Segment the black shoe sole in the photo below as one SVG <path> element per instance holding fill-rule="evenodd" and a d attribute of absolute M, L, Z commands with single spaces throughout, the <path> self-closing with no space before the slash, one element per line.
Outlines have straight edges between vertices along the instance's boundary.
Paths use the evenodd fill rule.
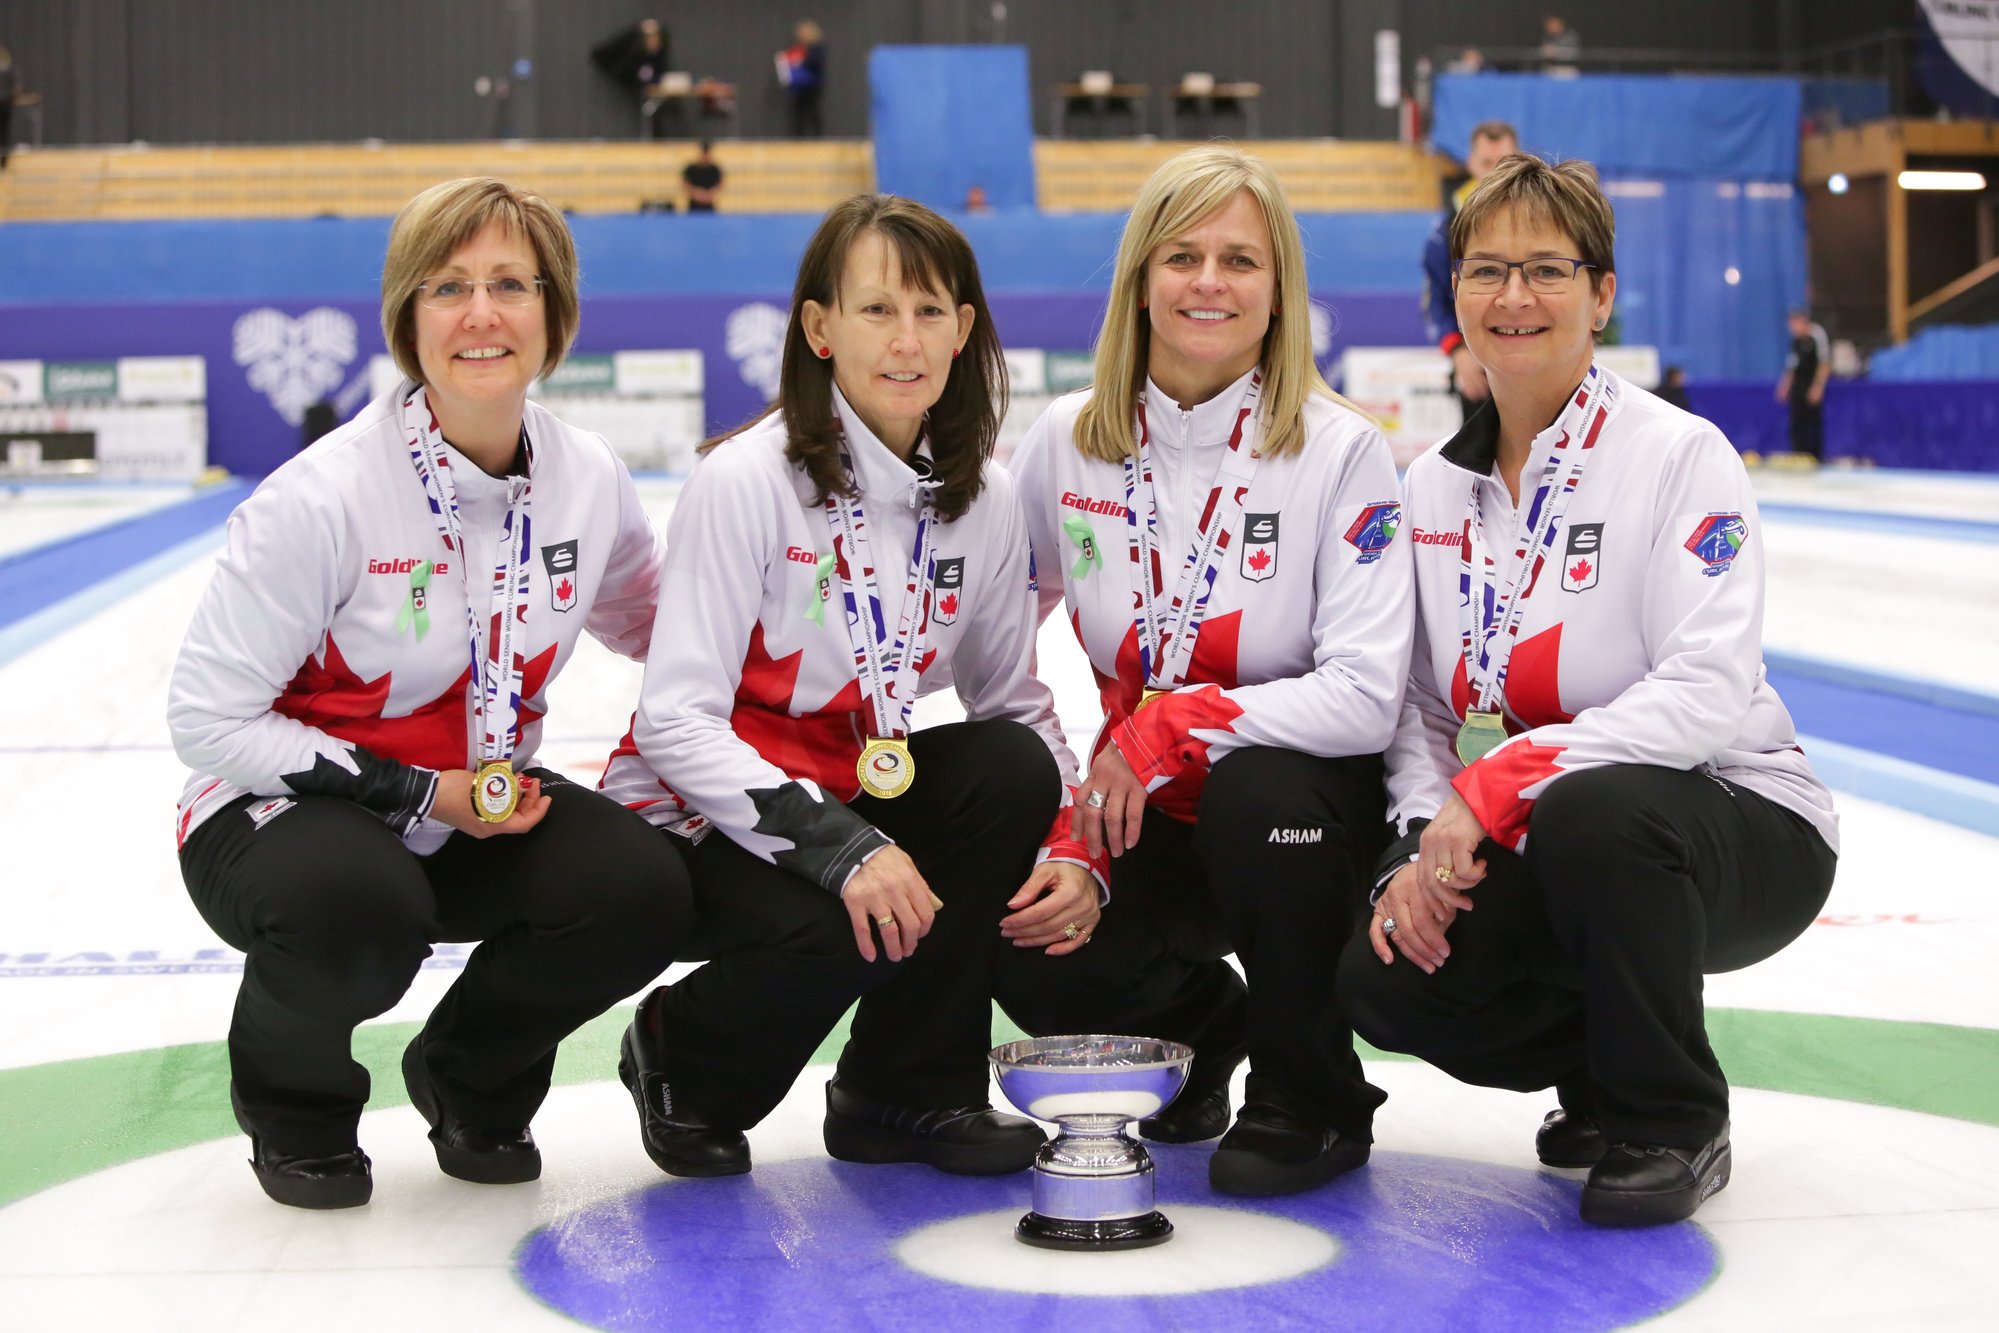
<path fill-rule="evenodd" d="M 1177 1104 L 1170 1107 L 1158 1117 L 1140 1120 L 1137 1125 L 1140 1136 L 1150 1141 L 1174 1144 L 1201 1142 L 1218 1138 L 1228 1129 L 1231 1122 L 1229 1102 L 1225 1099 L 1217 1105 L 1205 1107 L 1201 1112 L 1176 1117 Z"/>
<path fill-rule="evenodd" d="M 1581 1219 L 1596 1225 L 1610 1227 L 1640 1227 L 1667 1224 L 1690 1219 L 1705 1200 L 1728 1185 L 1732 1168 L 1732 1147 L 1723 1147 L 1707 1172 L 1686 1186 L 1677 1190 L 1644 1192 L 1596 1189 L 1585 1185 L 1581 1195 L 1579 1208 Z"/>
<path fill-rule="evenodd" d="M 291 1207 L 312 1210 L 334 1210 L 363 1206 L 370 1202 L 372 1191 L 372 1175 L 336 1177 L 303 1178 L 267 1173 L 257 1168 L 253 1161 L 252 1170 L 264 1192 L 275 1202 Z"/>
<path fill-rule="evenodd" d="M 646 1130 L 649 1113 L 639 1086 L 630 1045 L 632 1035 L 629 1027 L 621 1040 L 618 1077 L 631 1096 L 639 1118 L 642 1145 L 647 1155 L 662 1172 L 681 1178 L 718 1178 L 748 1174 L 752 1167 L 747 1139 L 743 1140 L 742 1155 L 739 1161 L 692 1161 L 679 1157 L 656 1144 Z"/>
<path fill-rule="evenodd" d="M 1372 1145 L 1341 1138 L 1327 1152 L 1304 1162 L 1285 1162 L 1261 1154 L 1237 1149 L 1219 1149 L 1209 1161 L 1209 1183 L 1217 1193 L 1246 1197 L 1272 1197 L 1309 1191 L 1320 1187 L 1368 1162 Z"/>
<path fill-rule="evenodd" d="M 1608 1145 L 1599 1138 L 1594 1151 L 1584 1149 L 1565 1151 L 1558 1149 L 1544 1149 L 1537 1140 L 1536 1149 L 1537 1159 L 1545 1166 L 1561 1169 L 1589 1168 L 1595 1166 L 1603 1157 Z"/>
<path fill-rule="evenodd" d="M 942 1143 L 868 1121 L 829 1113 L 822 1128 L 827 1154 L 839 1160 L 864 1164 L 922 1163 L 949 1174 L 975 1176 L 1009 1174 L 1031 1166 L 1044 1140 L 1038 1133 L 1031 1143 L 1022 1134 L 1020 1143 Z"/>
<path fill-rule="evenodd" d="M 468 1183 L 500 1185 L 529 1183 L 540 1178 L 543 1162 L 537 1147 L 518 1152 L 477 1153 L 439 1142 L 436 1129 L 441 1113 L 421 1062 L 418 1037 L 407 1046 L 402 1059 L 402 1069 L 406 1090 L 413 1106 L 431 1127 L 429 1135 L 439 1168 L 445 1174 Z"/>

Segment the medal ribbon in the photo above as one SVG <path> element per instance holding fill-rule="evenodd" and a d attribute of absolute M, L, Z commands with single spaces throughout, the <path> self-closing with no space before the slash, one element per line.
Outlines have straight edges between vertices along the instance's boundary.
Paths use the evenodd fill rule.
<path fill-rule="evenodd" d="M 1199 525 L 1182 567 L 1173 596 L 1162 619 L 1159 603 L 1165 592 L 1157 534 L 1158 520 L 1147 416 L 1143 401 L 1137 410 L 1137 453 L 1124 459 L 1129 553 L 1140 590 L 1134 622 L 1145 686 L 1169 691 L 1183 684 L 1214 587 L 1260 455 L 1253 446 L 1244 450 L 1260 397 L 1261 373 L 1253 373 L 1238 408 L 1227 451 L 1201 513 Z"/>
<path fill-rule="evenodd" d="M 1555 423 L 1537 439 L 1557 435 L 1540 465 L 1540 484 L 1516 527 L 1514 548 L 1507 567 L 1512 572 L 1502 588 L 1497 581 L 1498 572 L 1486 546 L 1478 482 L 1472 482 L 1464 539 L 1460 548 L 1461 643 L 1471 695 L 1469 711 L 1498 711 L 1528 592 L 1538 581 L 1600 432 L 1617 398 L 1611 379 L 1593 365 Z"/>
<path fill-rule="evenodd" d="M 523 644 L 530 582 L 530 477 L 509 477 L 507 509 L 490 586 L 490 619 L 497 627 L 490 645 L 469 584 L 469 564 L 447 446 L 421 386 L 410 386 L 401 401 L 400 418 L 414 468 L 445 549 L 456 554 L 465 586 L 469 649 L 474 683 L 474 724 L 481 761 L 509 760 L 519 744 L 519 718 L 524 668 Z M 532 446 L 523 424 L 521 442 L 532 470 Z"/>
<path fill-rule="evenodd" d="M 874 737 L 899 738 L 907 734 L 921 668 L 918 664 L 928 620 L 927 610 L 935 574 L 932 552 L 933 506 L 930 496 L 934 485 L 925 481 L 900 621 L 890 642 L 867 537 L 865 514 L 851 461 L 843 439 L 841 451 L 843 470 L 856 491 L 851 497 L 829 495 L 826 502 L 828 521 L 835 534 L 838 571 L 858 678 L 872 705 Z"/>

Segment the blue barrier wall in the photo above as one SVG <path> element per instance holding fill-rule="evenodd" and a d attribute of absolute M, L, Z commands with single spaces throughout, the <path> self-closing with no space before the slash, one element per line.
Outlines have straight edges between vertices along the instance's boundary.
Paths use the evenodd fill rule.
<path fill-rule="evenodd" d="M 1999 473 L 1999 393 L 1992 382 L 1898 383 L 1834 380 L 1828 386 L 1824 407 L 1824 446 L 1826 461 L 1867 460 L 1884 467 Z M 1787 408 L 1773 399 L 1774 381 L 1689 384 L 1691 410 L 1715 423 L 1740 451 L 1768 454 L 1789 452 Z"/>
<path fill-rule="evenodd" d="M 925 46 L 876 46 L 869 54 L 872 131 L 879 188 L 941 208 L 961 207 L 970 186 L 979 184 L 994 209 L 1033 209 L 1036 199 L 1027 48 L 1019 46 Z"/>
<path fill-rule="evenodd" d="M 1667 75 L 1595 75 L 1558 80 L 1535 74 L 1439 75 L 1435 83 L 1432 142 L 1461 158 L 1476 123 L 1493 119 L 1508 121 L 1519 131 L 1523 149 L 1556 158 L 1581 158 L 1594 162 L 1603 175 L 1792 181 L 1797 175 L 1801 88 L 1797 79 L 1774 77 L 1706 77 Z"/>

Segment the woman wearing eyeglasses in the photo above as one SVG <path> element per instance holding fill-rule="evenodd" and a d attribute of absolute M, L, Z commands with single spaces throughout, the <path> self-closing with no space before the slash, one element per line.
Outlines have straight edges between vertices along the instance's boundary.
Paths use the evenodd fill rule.
<path fill-rule="evenodd" d="M 530 384 L 561 361 L 577 329 L 577 260 L 564 220 L 547 202 L 490 179 L 462 179 L 425 190 L 395 219 L 383 276 L 382 328 L 404 382 L 273 473 L 231 517 L 225 548 L 173 671 L 168 718 L 178 754 L 192 770 L 176 820 L 183 875 L 197 910 L 246 960 L 229 1038 L 232 1102 L 260 1185 L 277 1202 L 315 1209 L 366 1204 L 373 1180 L 356 1132 L 371 1080 L 349 1051 L 354 1027 L 398 1003 L 435 942 L 482 940 L 405 1052 L 401 1072 L 445 1173 L 482 1184 L 535 1180 L 542 1162 L 528 1125 L 547 1091 L 558 1041 L 663 970 L 692 923 L 691 893 L 675 851 L 617 803 L 533 764 L 549 685 L 586 631 L 619 653 L 643 658 L 650 639 L 663 555 L 625 468 L 602 438 L 572 429 L 526 399 Z"/>
<path fill-rule="evenodd" d="M 1405 836 L 1387 855 L 1370 930 L 1343 955 L 1339 982 L 1357 1031 L 1379 1047 L 1417 1054 L 1466 1082 L 1525 1091 L 1556 1087 L 1560 1103 L 1536 1136 L 1543 1164 L 1591 1169 L 1580 1202 L 1583 1219 L 1612 1226 L 1682 1220 L 1729 1180 L 1728 1087 L 1703 1030 L 1702 977 L 1767 958 L 1804 931 L 1828 896 L 1836 860 L 1837 817 L 1761 667 L 1764 556 L 1753 494 L 1735 450 L 1713 426 L 1626 382 L 1593 359 L 1616 292 L 1612 211 L 1589 164 L 1507 157 L 1465 203 L 1450 232 L 1457 316 L 1493 395 L 1456 436 L 1410 467 L 1403 502 L 1416 562 L 1418 629 L 1407 698 L 1388 764 L 1391 812 Z"/>

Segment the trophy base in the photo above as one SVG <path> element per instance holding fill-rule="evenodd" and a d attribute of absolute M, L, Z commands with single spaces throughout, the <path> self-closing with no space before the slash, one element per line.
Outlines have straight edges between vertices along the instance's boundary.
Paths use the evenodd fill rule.
<path fill-rule="evenodd" d="M 1161 1213 L 1155 1210 L 1142 1216 L 1099 1221 L 1082 1221 L 1050 1217 L 1034 1211 L 1025 1214 L 1016 1226 L 1014 1234 L 1021 1242 L 1042 1248 L 1075 1251 L 1101 1251 L 1135 1249 L 1160 1244 L 1172 1237 L 1173 1224 Z"/>

